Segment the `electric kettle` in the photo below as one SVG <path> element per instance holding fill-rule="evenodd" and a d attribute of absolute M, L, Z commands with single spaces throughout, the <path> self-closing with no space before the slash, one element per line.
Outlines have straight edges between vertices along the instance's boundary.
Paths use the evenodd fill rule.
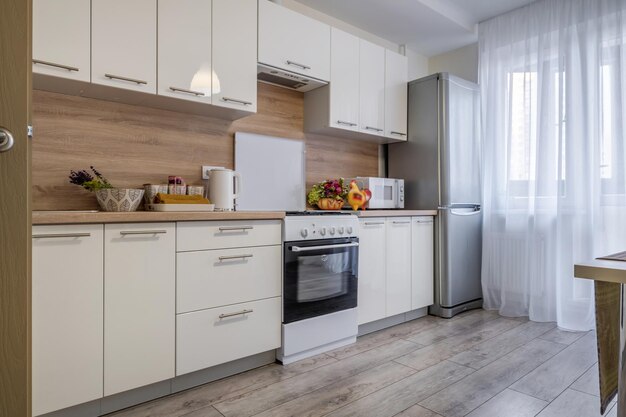
<path fill-rule="evenodd" d="M 211 169 L 209 172 L 208 189 L 208 197 L 212 204 L 215 204 L 215 211 L 233 211 L 235 208 L 235 201 L 239 196 L 242 185 L 241 176 L 239 173 L 229 169 L 221 168 L 216 169 Z"/>

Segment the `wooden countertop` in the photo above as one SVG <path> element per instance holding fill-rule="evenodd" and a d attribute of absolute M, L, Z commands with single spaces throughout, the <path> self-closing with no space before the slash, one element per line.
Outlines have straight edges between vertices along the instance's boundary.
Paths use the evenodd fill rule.
<path fill-rule="evenodd" d="M 595 259 L 584 263 L 576 264 L 574 272 L 575 277 L 602 281 L 626 284 L 626 262 L 609 260 Z"/>
<path fill-rule="evenodd" d="M 265 212 L 249 211 L 227 212 L 149 212 L 145 211 L 127 212 L 78 211 L 32 211 L 32 225 L 103 223 L 157 222 L 188 221 L 221 220 L 279 220 L 284 218 L 286 212 Z"/>
<path fill-rule="evenodd" d="M 408 210 L 398 209 L 380 210 L 372 209 L 363 211 L 360 210 L 355 214 L 359 217 L 389 217 L 412 216 L 437 216 L 437 210 Z"/>

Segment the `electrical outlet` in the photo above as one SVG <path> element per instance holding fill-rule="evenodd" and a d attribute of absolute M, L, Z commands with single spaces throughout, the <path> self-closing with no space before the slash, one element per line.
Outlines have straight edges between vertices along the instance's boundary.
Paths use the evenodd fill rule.
<path fill-rule="evenodd" d="M 208 180 L 209 178 L 209 171 L 213 169 L 224 169 L 224 167 L 218 166 L 202 166 L 202 177 L 204 180 Z"/>

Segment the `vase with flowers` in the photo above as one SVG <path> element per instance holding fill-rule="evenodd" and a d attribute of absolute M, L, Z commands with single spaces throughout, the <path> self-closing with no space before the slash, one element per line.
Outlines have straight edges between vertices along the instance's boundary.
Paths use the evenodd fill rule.
<path fill-rule="evenodd" d="M 343 178 L 336 179 L 328 180 L 314 185 L 307 195 L 307 200 L 310 206 L 316 206 L 322 210 L 339 210 L 343 207 L 348 190 L 348 188 Z"/>
<path fill-rule="evenodd" d="M 91 192 L 94 192 L 99 205 L 105 211 L 127 212 L 134 211 L 138 208 L 144 193 L 143 189 L 114 188 L 110 182 L 95 168 L 92 165 L 90 168 L 91 172 L 84 170 L 77 171 L 71 170 L 68 181 L 72 184 L 78 185 Z"/>

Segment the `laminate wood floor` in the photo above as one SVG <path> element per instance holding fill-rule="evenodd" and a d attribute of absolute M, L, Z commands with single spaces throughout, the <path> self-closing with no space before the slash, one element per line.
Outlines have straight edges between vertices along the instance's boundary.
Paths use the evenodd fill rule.
<path fill-rule="evenodd" d="M 112 414 L 116 417 L 246 417 L 250 416 L 277 417 L 289 416 L 300 417 L 327 416 L 394 417 L 600 417 L 595 332 L 574 333 L 561 331 L 552 323 L 539 323 L 517 318 L 503 318 L 495 312 L 474 309 L 448 320 L 428 316 L 358 338 L 357 343 L 289 365 L 272 364 Z M 617 411 L 614 406 L 606 415 L 614 417 Z"/>

